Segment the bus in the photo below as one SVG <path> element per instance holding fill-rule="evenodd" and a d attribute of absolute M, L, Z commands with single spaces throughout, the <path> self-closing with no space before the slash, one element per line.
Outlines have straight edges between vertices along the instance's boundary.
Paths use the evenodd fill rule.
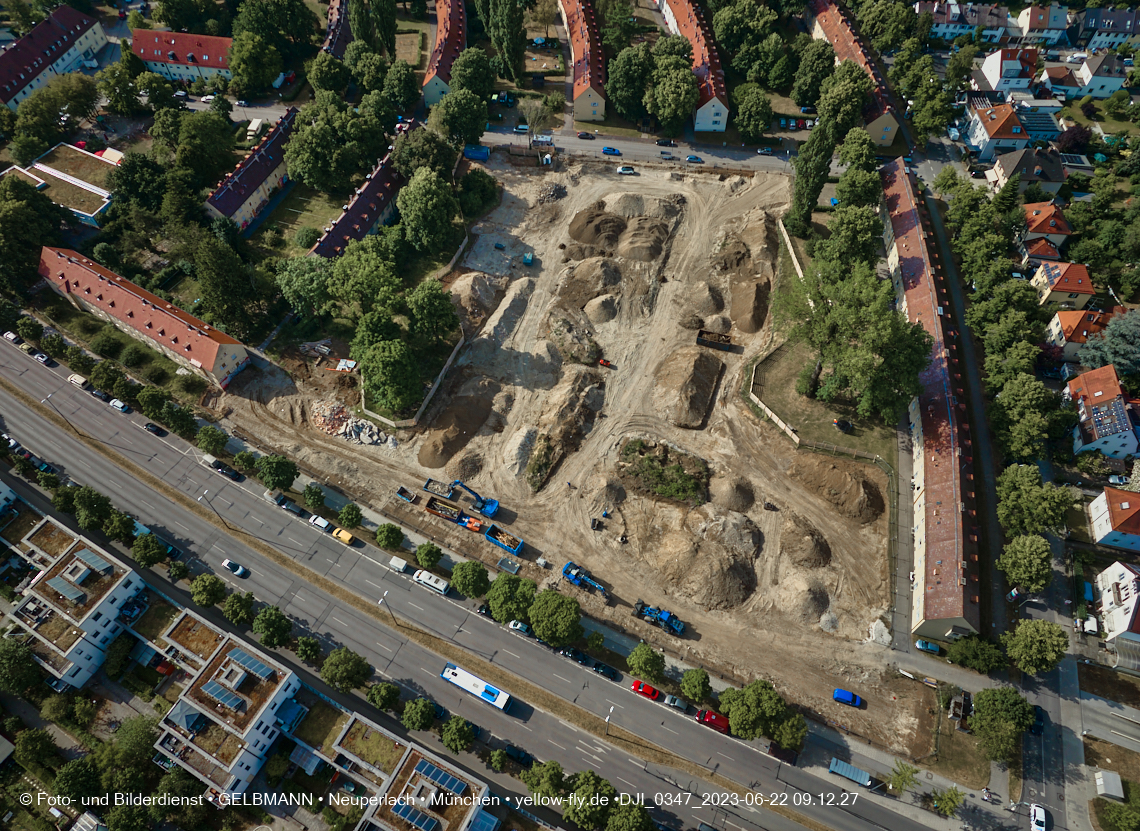
<path fill-rule="evenodd" d="M 479 699 L 505 712 L 510 707 L 511 697 L 509 693 L 498 689 L 463 669 L 449 662 L 439 676 Z"/>

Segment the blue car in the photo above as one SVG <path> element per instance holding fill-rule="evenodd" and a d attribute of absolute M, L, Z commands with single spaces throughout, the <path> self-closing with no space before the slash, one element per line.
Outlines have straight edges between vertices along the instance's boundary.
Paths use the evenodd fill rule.
<path fill-rule="evenodd" d="M 686 162 L 699 164 L 703 163 L 703 159 L 696 155 L 688 155 L 686 158 Z"/>
<path fill-rule="evenodd" d="M 933 643 L 925 640 L 916 640 L 916 648 L 922 651 L 934 654 L 940 654 L 940 647 Z"/>
<path fill-rule="evenodd" d="M 602 152 L 605 155 L 617 156 L 621 156 L 622 154 L 620 150 L 616 148 L 610 147 L 603 147 Z"/>
<path fill-rule="evenodd" d="M 849 691 L 841 689 L 835 689 L 833 693 L 833 699 L 837 702 L 845 704 L 856 708 L 860 708 L 864 701 L 857 695 Z"/>

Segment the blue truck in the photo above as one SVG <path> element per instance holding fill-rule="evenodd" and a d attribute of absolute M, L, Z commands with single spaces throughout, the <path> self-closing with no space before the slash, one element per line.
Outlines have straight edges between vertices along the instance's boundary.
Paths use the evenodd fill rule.
<path fill-rule="evenodd" d="M 598 591 L 604 598 L 607 593 L 605 588 L 600 583 L 593 579 L 589 572 L 573 563 L 572 561 L 568 561 L 562 570 L 563 578 L 573 585 L 592 591 Z"/>
<path fill-rule="evenodd" d="M 666 631 L 679 637 L 684 635 L 686 626 L 676 615 L 669 611 L 649 606 L 639 599 L 633 608 L 633 615 Z"/>
<path fill-rule="evenodd" d="M 829 772 L 838 775 L 856 783 L 864 787 L 870 787 L 872 778 L 868 773 L 848 763 L 833 757 L 830 764 Z"/>
<path fill-rule="evenodd" d="M 485 533 L 485 538 L 495 545 L 506 550 L 512 554 L 518 556 L 521 552 L 523 548 L 523 540 L 510 534 L 495 524 L 491 524 L 487 529 Z"/>
<path fill-rule="evenodd" d="M 490 154 L 490 148 L 485 146 L 466 144 L 463 153 L 465 159 L 480 161 L 488 161 Z"/>

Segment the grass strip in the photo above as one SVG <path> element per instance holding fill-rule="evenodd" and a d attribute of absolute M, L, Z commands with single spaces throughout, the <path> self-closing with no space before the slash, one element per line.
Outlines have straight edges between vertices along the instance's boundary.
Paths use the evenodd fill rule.
<path fill-rule="evenodd" d="M 666 750 L 614 725 L 607 730 L 605 720 L 545 690 L 397 617 L 399 633 L 444 659 L 459 663 L 491 683 L 514 691 L 529 703 L 651 763 L 675 768 L 742 796 L 750 792 L 743 785 Z M 133 476 L 214 526 L 228 536 L 234 529 L 223 524 L 218 517 L 136 464 L 114 452 L 96 440 L 85 437 L 63 419 L 4 378 L 0 378 L 0 387 L 65 432 L 69 430 L 81 442 Z M 387 628 L 391 628 L 376 605 L 290 558 L 239 528 L 247 545 L 283 568 L 372 618 Z M 831 831 L 828 827 L 784 806 L 764 805 L 769 809 L 813 831 Z"/>

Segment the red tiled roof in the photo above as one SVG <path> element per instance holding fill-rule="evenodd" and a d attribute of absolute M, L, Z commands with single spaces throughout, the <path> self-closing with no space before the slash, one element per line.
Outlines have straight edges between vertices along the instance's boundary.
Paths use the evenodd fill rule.
<path fill-rule="evenodd" d="M 7 102 L 11 99 L 69 49 L 71 45 L 97 24 L 96 20 L 69 6 L 62 5 L 52 11 L 49 16 L 38 24 L 25 36 L 0 53 L 0 101 Z"/>
<path fill-rule="evenodd" d="M 1019 77 L 1033 77 L 1036 71 L 1038 50 L 1034 48 L 1007 48 L 1000 50 L 1001 55 L 999 59 L 1001 63 L 1017 61 L 1021 67 Z"/>
<path fill-rule="evenodd" d="M 591 0 L 559 0 L 563 13 L 570 41 L 574 71 L 573 97 L 575 100 L 588 89 L 593 88 L 598 95 L 605 99 L 605 62 L 595 14 L 595 10 Z"/>
<path fill-rule="evenodd" d="M 810 13 L 819 24 L 835 51 L 838 63 L 849 59 L 860 65 L 873 81 L 871 100 L 864 113 L 865 120 L 869 123 L 880 117 L 883 113 L 894 111 L 887 93 L 886 85 L 873 58 L 853 29 L 845 11 L 831 0 L 811 0 L 809 7 Z"/>
<path fill-rule="evenodd" d="M 975 115 L 979 119 L 990 138 L 997 139 L 1029 139 L 1018 117 L 1014 106 L 1010 103 L 982 108 L 975 110 Z M 1017 128 L 1016 133 L 1013 128 Z"/>
<path fill-rule="evenodd" d="M 1111 525 L 1114 530 L 1133 535 L 1140 535 L 1140 494 L 1106 486 L 1104 490 L 1108 507 Z"/>
<path fill-rule="evenodd" d="M 1065 218 L 1061 210 L 1051 202 L 1024 204 L 1027 232 L 1032 233 L 1069 235 L 1073 233 L 1071 226 Z"/>
<path fill-rule="evenodd" d="M 228 69 L 228 51 L 232 43 L 232 38 L 165 31 L 161 32 L 139 29 L 132 31 L 132 52 L 143 61 L 180 66 L 199 66 L 220 69 Z"/>
<path fill-rule="evenodd" d="M 1051 260 L 1059 260 L 1061 255 L 1057 248 L 1051 241 L 1044 237 L 1030 241 L 1026 246 L 1026 251 L 1029 257 L 1034 259 Z"/>
<path fill-rule="evenodd" d="M 440 77 L 445 83 L 449 83 L 452 64 L 459 54 L 466 46 L 466 28 L 465 5 L 464 0 L 436 0 L 437 23 L 435 44 L 430 57 L 424 80 L 425 84 L 434 77 Z"/>
<path fill-rule="evenodd" d="M 206 201 L 224 216 L 232 217 L 246 201 L 250 193 L 254 192 L 284 160 L 284 149 L 289 139 L 298 110 L 290 106 L 278 123 L 220 183 Z"/>
<path fill-rule="evenodd" d="M 73 250 L 44 246 L 41 251 L 38 272 L 54 290 L 62 294 L 73 294 L 133 329 L 208 370 L 213 370 L 219 348 L 223 344 L 232 345 L 240 342 Z"/>
<path fill-rule="evenodd" d="M 711 27 L 707 22 L 700 7 L 690 0 L 665 0 L 675 20 L 680 34 L 690 42 L 693 52 L 693 71 L 697 78 L 699 93 L 697 110 L 713 99 L 719 99 L 727 108 L 728 101 L 723 71 Z"/>
<path fill-rule="evenodd" d="M 326 37 L 322 45 L 322 49 L 338 58 L 343 58 L 347 46 L 353 39 L 347 13 L 349 0 L 329 0 L 327 16 L 327 28 Z"/>
<path fill-rule="evenodd" d="M 944 329 L 949 319 L 940 313 L 946 302 L 946 275 L 932 262 L 914 188 L 902 160 L 896 159 L 881 168 L 886 204 L 896 246 L 909 321 L 920 324 L 934 339 L 931 361 L 921 375 L 922 391 L 917 399 L 922 425 L 925 556 L 924 594 L 922 618 L 929 620 L 963 618 L 977 630 L 980 626 L 980 594 L 976 547 L 976 508 L 973 490 L 972 447 L 967 423 L 962 419 L 961 367 L 956 347 Z"/>
<path fill-rule="evenodd" d="M 1096 335 L 1103 331 L 1112 318 L 1127 311 L 1126 307 L 1116 307 L 1107 312 L 1083 310 L 1069 310 L 1057 311 L 1056 316 L 1064 339 L 1067 343 L 1084 344 L 1088 338 Z"/>
<path fill-rule="evenodd" d="M 1044 271 L 1047 284 L 1052 291 L 1092 295 L 1097 294 L 1086 266 L 1082 264 L 1067 262 L 1069 263 L 1046 263 L 1041 265 L 1040 270 Z"/>
<path fill-rule="evenodd" d="M 375 226 L 379 216 L 394 199 L 405 182 L 404 177 L 390 164 L 390 156 L 385 156 L 379 162 L 338 219 L 327 229 L 309 253 L 329 259 L 340 256 L 350 241 L 363 239 Z"/>

